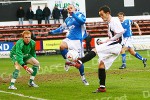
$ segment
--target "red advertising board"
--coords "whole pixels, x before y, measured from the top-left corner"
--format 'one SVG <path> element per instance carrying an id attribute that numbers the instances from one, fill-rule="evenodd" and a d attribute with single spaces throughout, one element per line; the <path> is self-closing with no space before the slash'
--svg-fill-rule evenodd
<path id="1" fill-rule="evenodd" d="M 95 45 L 94 39 L 93 37 L 90 43 L 92 48 L 96 46 Z M 86 48 L 86 41 L 84 39 L 83 44 L 84 48 Z"/>
<path id="2" fill-rule="evenodd" d="M 36 45 L 35 50 L 37 51 L 41 50 L 41 45 L 42 47 L 41 41 L 36 41 Z"/>

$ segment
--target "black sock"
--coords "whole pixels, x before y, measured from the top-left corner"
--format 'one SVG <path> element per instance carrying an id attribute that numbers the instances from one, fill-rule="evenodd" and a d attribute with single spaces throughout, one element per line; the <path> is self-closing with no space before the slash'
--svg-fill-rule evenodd
<path id="1" fill-rule="evenodd" d="M 105 69 L 99 68 L 98 71 L 99 83 L 101 85 L 105 86 L 106 74 Z"/>
<path id="2" fill-rule="evenodd" d="M 92 59 L 96 56 L 96 53 L 94 51 L 90 51 L 89 53 L 84 56 L 84 57 L 79 60 L 83 61 L 81 62 L 84 63 Z"/>

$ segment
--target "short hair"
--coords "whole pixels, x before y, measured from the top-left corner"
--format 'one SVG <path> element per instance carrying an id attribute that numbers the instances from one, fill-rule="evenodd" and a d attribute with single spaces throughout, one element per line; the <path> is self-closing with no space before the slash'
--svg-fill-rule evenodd
<path id="1" fill-rule="evenodd" d="M 69 4 L 68 6 L 72 5 L 75 9 L 76 8 L 74 4 Z"/>
<path id="2" fill-rule="evenodd" d="M 27 31 L 24 31 L 21 33 L 22 35 L 23 38 L 26 33 L 27 35 L 30 34 L 31 36 L 31 32 L 26 30 Z"/>
<path id="3" fill-rule="evenodd" d="M 118 16 L 121 15 L 125 16 L 126 15 L 122 12 L 120 12 L 117 14 Z"/>
<path id="4" fill-rule="evenodd" d="M 106 5 L 103 6 L 98 10 L 101 11 L 103 10 L 105 14 L 106 13 L 109 12 L 111 15 L 111 11 L 110 8 Z"/>

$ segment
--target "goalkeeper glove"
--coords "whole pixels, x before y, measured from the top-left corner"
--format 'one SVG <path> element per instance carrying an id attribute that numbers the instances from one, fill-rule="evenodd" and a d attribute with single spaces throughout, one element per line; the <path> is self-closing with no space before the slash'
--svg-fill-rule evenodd
<path id="1" fill-rule="evenodd" d="M 32 74 L 33 73 L 33 69 L 28 67 L 27 65 L 23 65 L 23 67 L 26 71 L 28 74 Z"/>

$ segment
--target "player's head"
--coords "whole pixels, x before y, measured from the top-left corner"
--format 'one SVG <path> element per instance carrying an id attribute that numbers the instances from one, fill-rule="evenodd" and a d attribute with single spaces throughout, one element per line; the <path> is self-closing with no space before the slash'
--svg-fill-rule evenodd
<path id="1" fill-rule="evenodd" d="M 101 18 L 102 18 L 104 22 L 108 22 L 110 19 L 110 17 L 111 11 L 109 7 L 105 5 L 106 6 L 102 6 L 99 10 L 99 14 Z"/>
<path id="2" fill-rule="evenodd" d="M 23 39 L 25 44 L 28 44 L 31 40 L 31 32 L 29 31 L 23 31 L 22 36 Z"/>
<path id="3" fill-rule="evenodd" d="M 125 14 L 123 12 L 119 12 L 118 15 L 119 20 L 122 22 L 123 22 Z"/>
<path id="4" fill-rule="evenodd" d="M 22 5 L 21 7 L 20 5 L 19 9 L 23 9 Z"/>
<path id="5" fill-rule="evenodd" d="M 68 5 L 68 8 L 67 9 L 69 14 L 71 14 L 71 13 L 76 11 L 76 9 L 74 5 L 72 4 Z"/>

